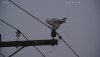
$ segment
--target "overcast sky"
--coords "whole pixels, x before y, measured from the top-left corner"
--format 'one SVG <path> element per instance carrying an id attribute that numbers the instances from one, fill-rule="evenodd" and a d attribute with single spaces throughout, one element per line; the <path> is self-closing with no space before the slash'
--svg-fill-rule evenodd
<path id="1" fill-rule="evenodd" d="M 58 30 L 57 31 L 63 38 L 76 52 L 81 57 L 100 57 L 100 45 L 99 47 L 100 39 L 100 17 L 100 1 L 98 0 L 11 0 L 13 1 L 20 6 L 38 18 L 44 22 L 45 22 L 46 18 L 59 18 L 68 17 L 67 23 L 62 24 Z M 8 1 L 6 0 L 0 0 L 0 19 L 1 19 L 7 22 L 13 26 L 17 28 L 22 31 L 23 34 L 31 40 L 37 40 L 48 39 L 52 39 L 50 36 L 51 31 L 50 29 L 39 22 L 24 12 Z M 60 43 L 59 44 L 56 49 L 53 48 L 57 47 L 55 45 L 52 49 L 52 46 L 41 46 L 37 47 L 44 53 L 42 54 L 47 54 L 46 57 L 78 57 L 63 43 L 65 42 L 61 41 L 57 38 L 55 39 L 58 39 Z M 6 25 L 0 21 L 0 34 L 2 34 L 2 41 L 16 41 L 17 38 L 15 32 L 17 31 Z M 33 47 L 26 47 L 23 49 L 15 55 L 12 57 L 41 57 L 42 55 Z M 12 47 L 8 48 L 3 48 L 1 49 L 1 53 L 3 53 L 6 57 L 13 53 L 13 52 L 17 50 L 15 47 Z M 21 35 L 20 40 L 27 40 L 22 36 Z M 47 53 L 52 50 L 54 51 L 48 54 Z"/>

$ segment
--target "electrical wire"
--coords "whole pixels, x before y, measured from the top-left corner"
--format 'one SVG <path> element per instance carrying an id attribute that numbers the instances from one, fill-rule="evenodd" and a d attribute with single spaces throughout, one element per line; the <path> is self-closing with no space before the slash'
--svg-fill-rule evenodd
<path id="1" fill-rule="evenodd" d="M 70 48 L 75 54 L 75 55 L 79 57 L 79 55 L 74 51 L 72 47 L 69 46 L 69 44 L 68 44 L 62 39 L 68 46 L 69 47 L 70 47 Z M 72 39 L 68 36 L 70 35 L 65 31 L 64 27 L 63 29 L 69 39 Z"/>
<path id="2" fill-rule="evenodd" d="M 1 19 L 0 20 L 1 21 L 7 25 L 11 27 L 16 30 L 18 30 L 18 29 L 9 24 Z"/>
<path id="3" fill-rule="evenodd" d="M 37 20 L 46 26 L 52 29 L 51 27 L 46 24 L 36 17 L 24 9 L 12 1 L 11 0 L 7 0 L 16 6 L 29 15 Z"/>
<path id="4" fill-rule="evenodd" d="M 26 13 L 40 22 L 49 28 L 52 29 L 52 28 L 43 22 L 41 20 L 34 16 L 30 13 L 21 7 L 17 5 L 17 4 L 10 0 L 7 0 L 19 8 Z M 74 52 L 77 57 L 79 57 L 79 56 L 72 48 L 61 36 L 57 33 L 57 34 L 62 41 Z"/>
<path id="5" fill-rule="evenodd" d="M 11 57 L 24 48 L 24 46 L 23 46 L 20 48 L 9 56 L 7 57 Z"/>
<path id="6" fill-rule="evenodd" d="M 45 56 L 48 55 L 57 49 L 59 44 L 61 43 L 61 39 L 58 43 L 58 45 L 50 51 L 45 54 Z M 63 29 L 64 31 L 70 40 L 70 38 L 68 34 L 65 30 L 63 27 Z"/>
<path id="7" fill-rule="evenodd" d="M 11 27 L 16 30 L 18 30 L 18 29 L 11 25 L 1 19 L 0 20 L 1 21 L 7 25 Z M 45 56 L 35 45 L 34 47 L 37 51 L 38 49 L 38 53 L 39 52 L 45 57 Z M 19 30 L 22 35 L 26 40 L 27 38 L 27 41 L 29 41 L 27 37 Z M 34 42 L 33 43 L 34 45 Z"/>
<path id="8" fill-rule="evenodd" d="M 28 40 L 27 36 L 26 38 L 25 36 L 22 32 L 13 26 L 9 24 L 1 19 L 0 20 L 1 21 L 7 25 L 18 31 L 20 31 L 20 32 L 24 37 L 25 38 Z"/>

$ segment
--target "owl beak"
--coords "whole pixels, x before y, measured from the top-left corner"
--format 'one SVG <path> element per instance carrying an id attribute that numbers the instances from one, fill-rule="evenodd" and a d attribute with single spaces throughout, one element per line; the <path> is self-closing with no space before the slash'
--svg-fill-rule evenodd
<path id="1" fill-rule="evenodd" d="M 66 20 L 68 18 L 66 17 L 61 20 Z"/>
<path id="2" fill-rule="evenodd" d="M 62 19 L 63 23 L 67 23 L 66 22 L 67 17 L 66 17 Z"/>

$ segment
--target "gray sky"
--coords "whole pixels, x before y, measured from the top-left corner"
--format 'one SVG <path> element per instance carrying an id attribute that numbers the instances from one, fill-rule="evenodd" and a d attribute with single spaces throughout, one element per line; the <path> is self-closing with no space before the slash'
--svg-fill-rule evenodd
<path id="1" fill-rule="evenodd" d="M 100 57 L 100 48 L 99 43 L 100 37 L 99 33 L 100 35 L 100 22 L 99 24 L 100 18 L 99 20 L 100 13 L 100 9 L 99 5 L 100 1 L 98 0 L 11 0 L 13 1 L 19 5 L 23 8 L 30 12 L 30 13 L 34 15 L 44 22 L 46 18 L 55 18 L 53 17 L 59 18 L 68 17 L 68 22 L 64 24 L 57 30 L 59 34 L 63 37 L 64 40 L 68 42 L 68 43 L 80 56 L 81 57 Z M 15 6 L 6 0 L 0 0 L 0 18 L 12 25 L 21 30 L 25 35 L 28 39 L 32 40 L 47 39 L 51 39 L 50 34 L 50 29 L 39 22 L 31 17 Z M 45 56 L 48 57 L 76 57 L 74 53 L 61 41 L 57 48 L 51 53 Z M 2 35 L 2 41 L 16 41 L 16 33 L 15 35 L 16 30 L 15 30 L 1 22 L 0 23 L 0 32 Z M 12 57 L 40 57 L 42 56 L 35 48 L 31 47 L 26 47 L 15 55 Z M 13 53 L 17 49 L 14 47 L 15 48 L 9 47 L 11 48 L 2 48 L 2 53 L 6 56 L 8 56 Z M 45 54 L 55 48 L 56 47 L 55 45 L 53 49 L 52 46 L 40 46 L 42 47 L 37 47 Z M 24 37 L 23 38 L 21 35 L 20 40 L 25 40 Z"/>

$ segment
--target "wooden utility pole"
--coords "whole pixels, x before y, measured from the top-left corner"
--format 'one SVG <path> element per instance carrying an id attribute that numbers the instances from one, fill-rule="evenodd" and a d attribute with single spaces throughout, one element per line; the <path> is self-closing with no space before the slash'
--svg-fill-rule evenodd
<path id="1" fill-rule="evenodd" d="M 0 35 L 0 44 L 1 42 L 1 33 Z"/>

